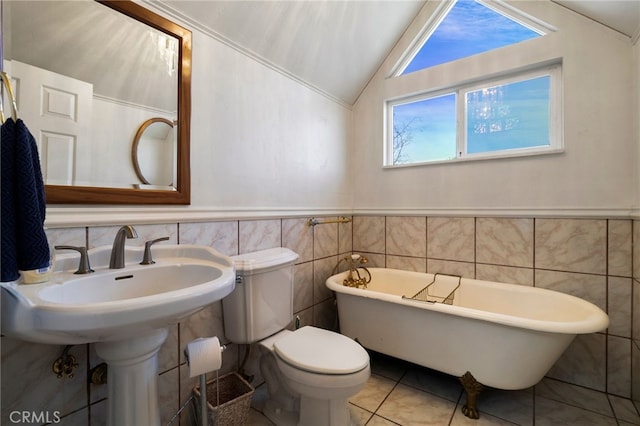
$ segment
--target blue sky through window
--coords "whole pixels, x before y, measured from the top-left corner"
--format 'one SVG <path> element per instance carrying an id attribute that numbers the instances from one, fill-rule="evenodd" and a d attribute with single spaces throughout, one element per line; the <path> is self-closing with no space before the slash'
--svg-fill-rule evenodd
<path id="1" fill-rule="evenodd" d="M 550 132 L 549 124 L 550 106 L 550 76 L 543 76 L 537 78 L 491 87 L 466 93 L 467 147 L 467 153 L 475 153 L 543 146 L 550 144 L 549 136 Z"/>
<path id="2" fill-rule="evenodd" d="M 439 96 L 394 106 L 393 111 L 394 129 L 404 133 L 404 137 L 409 137 L 402 146 L 394 147 L 394 164 L 443 160 L 456 158 L 456 97 L 454 93 Z"/>
<path id="3" fill-rule="evenodd" d="M 485 6 L 473 0 L 458 0 L 402 73 L 405 74 L 465 57 L 535 38 L 540 36 L 540 34 Z"/>

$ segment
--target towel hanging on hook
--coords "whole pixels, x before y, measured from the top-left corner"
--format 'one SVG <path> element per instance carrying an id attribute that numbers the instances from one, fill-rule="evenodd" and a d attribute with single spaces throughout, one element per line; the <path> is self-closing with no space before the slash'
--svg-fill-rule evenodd
<path id="1" fill-rule="evenodd" d="M 17 119 L 17 107 L 16 100 L 11 83 L 10 79 L 7 73 L 3 71 L 4 72 L 0 72 L 0 76 L 2 80 L 2 86 L 6 87 L 11 104 L 12 112 L 11 116 L 16 123 Z M 5 123 L 4 108 L 4 99 L 3 96 L 0 100 L 0 119 L 1 123 Z"/>
<path id="2" fill-rule="evenodd" d="M 36 140 L 31 134 L 22 120 L 17 118 L 17 110 L 15 98 L 8 75 L 4 72 L 0 72 L 2 83 L 7 89 L 12 105 L 12 116 L 6 118 L 2 115 L 0 154 L 0 195 L 0 238 L 1 242 L 0 259 L 0 280 L 4 282 L 21 279 L 21 283 L 34 283 L 46 281 L 52 269 L 51 255 L 44 227 L 46 211 L 46 203 L 43 178 L 39 158 Z"/>

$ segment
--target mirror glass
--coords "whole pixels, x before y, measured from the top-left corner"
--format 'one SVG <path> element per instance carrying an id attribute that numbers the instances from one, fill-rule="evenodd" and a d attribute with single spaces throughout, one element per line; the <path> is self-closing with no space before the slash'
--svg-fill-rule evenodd
<path id="1" fill-rule="evenodd" d="M 172 188 L 175 180 L 175 170 L 174 163 L 176 137 L 174 123 L 164 118 L 156 117 L 145 121 L 138 130 L 134 138 L 131 151 L 132 163 L 138 178 L 141 182 L 140 188 L 148 188 L 143 185 L 153 185 L 159 188 Z"/>
<path id="2" fill-rule="evenodd" d="M 113 1 L 20 1 L 3 3 L 3 65 L 13 80 L 19 115 L 38 142 L 48 203 L 189 204 L 189 145 L 191 32 L 131 1 Z M 132 144 L 140 128 L 151 119 L 160 119 L 139 139 L 138 162 L 149 176 L 142 181 L 132 157 Z M 156 138 L 156 126 L 171 129 L 163 145 L 170 147 L 166 154 L 144 141 L 148 138 Z M 163 122 L 176 123 L 174 128 Z"/>

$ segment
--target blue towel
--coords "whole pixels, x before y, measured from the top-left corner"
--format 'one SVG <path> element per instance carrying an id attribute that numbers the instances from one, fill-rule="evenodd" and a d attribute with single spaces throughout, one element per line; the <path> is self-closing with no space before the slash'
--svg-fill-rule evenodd
<path id="1" fill-rule="evenodd" d="M 50 252 L 44 228 L 46 205 L 43 181 L 36 141 L 20 118 L 15 122 L 9 117 L 2 125 L 1 130 L 1 260 L 1 281 L 11 281 L 19 278 L 18 270 L 34 270 L 44 268 L 50 265 Z"/>

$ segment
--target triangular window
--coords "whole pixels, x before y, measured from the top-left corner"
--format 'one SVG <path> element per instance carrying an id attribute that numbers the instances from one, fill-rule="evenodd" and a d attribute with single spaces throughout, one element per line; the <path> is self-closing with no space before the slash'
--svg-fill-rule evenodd
<path id="1" fill-rule="evenodd" d="M 542 31 L 516 21 L 505 14 L 479 1 L 471 0 L 457 0 L 442 13 L 441 18 L 428 27 L 422 45 L 415 53 L 410 61 L 398 75 L 402 75 L 430 67 L 517 43 L 544 35 Z"/>

